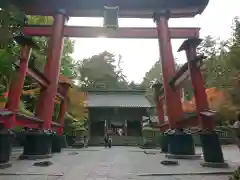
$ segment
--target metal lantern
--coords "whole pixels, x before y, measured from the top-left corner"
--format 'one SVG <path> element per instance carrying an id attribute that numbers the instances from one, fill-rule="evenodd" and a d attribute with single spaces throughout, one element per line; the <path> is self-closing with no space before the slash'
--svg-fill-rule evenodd
<path id="1" fill-rule="evenodd" d="M 104 27 L 109 28 L 118 28 L 118 21 L 119 7 L 117 6 L 114 7 L 104 6 Z"/>

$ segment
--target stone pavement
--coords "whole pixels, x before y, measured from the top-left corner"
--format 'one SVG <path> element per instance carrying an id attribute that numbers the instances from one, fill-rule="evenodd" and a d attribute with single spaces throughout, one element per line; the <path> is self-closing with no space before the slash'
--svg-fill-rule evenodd
<path id="1" fill-rule="evenodd" d="M 145 154 L 143 150 L 136 147 L 113 147 L 110 149 L 106 149 L 103 147 L 90 147 L 86 149 L 66 149 L 60 154 L 54 154 L 53 158 L 49 159 L 53 164 L 47 167 L 39 167 L 33 166 L 33 163 L 38 161 L 24 160 L 17 160 L 17 156 L 22 152 L 19 150 L 14 150 L 11 161 L 13 166 L 9 168 L 0 171 L 0 180 L 130 180 L 184 180 L 228 180 L 228 173 L 233 171 L 240 163 L 239 150 L 233 146 L 226 146 L 224 149 L 224 156 L 231 166 L 229 169 L 222 169 L 204 168 L 199 165 L 202 160 L 179 160 L 179 166 L 164 166 L 159 163 L 165 159 L 164 154 L 160 154 L 160 150 L 146 150 L 156 152 L 156 154 Z M 197 148 L 197 152 L 201 152 L 201 148 Z"/>

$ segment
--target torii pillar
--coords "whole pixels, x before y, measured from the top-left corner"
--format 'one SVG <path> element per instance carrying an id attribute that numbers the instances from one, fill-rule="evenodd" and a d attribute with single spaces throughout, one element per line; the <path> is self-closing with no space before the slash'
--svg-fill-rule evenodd
<path id="1" fill-rule="evenodd" d="M 58 129 L 57 133 L 53 139 L 52 144 L 52 152 L 55 152 L 60 153 L 62 148 L 66 148 L 67 146 L 66 136 L 64 135 L 63 134 L 64 124 L 65 116 L 67 111 L 69 99 L 68 98 L 68 93 L 69 89 L 71 86 L 71 84 L 69 83 L 63 82 L 65 83 L 60 83 L 61 86 L 63 90 L 63 99 L 61 101 L 59 113 L 57 118 L 57 122 L 61 125 L 60 126 Z"/>
<path id="2" fill-rule="evenodd" d="M 163 77 L 163 81 L 164 93 L 166 104 L 166 109 L 168 116 L 169 122 L 169 126 L 171 130 L 171 134 L 167 133 L 166 137 L 169 143 L 168 148 L 168 153 L 173 156 L 190 155 L 195 155 L 195 151 L 193 143 L 193 139 L 191 135 L 184 133 L 182 127 L 178 127 L 177 121 L 181 121 L 184 117 L 184 113 L 182 108 L 180 90 L 175 90 L 169 86 L 169 82 L 176 72 L 175 67 L 175 63 L 172 51 L 171 41 L 170 37 L 168 24 L 168 20 L 170 16 L 170 12 L 166 10 L 159 11 L 154 13 L 153 17 L 155 22 L 156 22 L 158 35 L 159 45 L 159 50 L 161 58 Z"/>
<path id="3" fill-rule="evenodd" d="M 205 162 L 201 165 L 208 167 L 212 167 L 219 168 L 228 167 L 228 164 L 224 162 L 224 158 L 219 138 L 216 132 L 214 131 L 215 127 L 215 122 L 214 118 L 216 114 L 210 110 L 209 111 L 209 107 L 206 94 L 205 89 L 204 79 L 200 69 L 195 60 L 197 58 L 205 58 L 202 56 L 196 56 L 196 47 L 200 44 L 202 40 L 197 38 L 191 39 L 185 40 L 181 46 L 178 51 L 185 50 L 187 59 L 188 61 L 188 65 L 190 72 L 191 79 L 194 91 L 194 95 L 196 100 L 196 105 L 198 120 L 198 124 L 201 128 L 200 137 Z"/>
<path id="4" fill-rule="evenodd" d="M 41 89 L 38 105 L 36 109 L 36 117 L 44 121 L 43 125 L 42 130 L 39 130 L 28 133 L 26 137 L 29 141 L 28 143 L 25 143 L 23 155 L 24 158 L 35 158 L 33 159 L 42 158 L 46 158 L 51 157 L 52 151 L 52 141 L 53 135 L 51 131 L 52 117 L 58 86 L 59 77 L 61 61 L 61 57 L 63 45 L 64 35 L 64 26 L 67 19 L 66 14 L 64 10 L 59 10 L 54 17 L 54 22 L 52 28 L 52 33 L 50 38 L 50 42 L 48 58 L 47 64 L 45 65 L 44 74 L 48 79 L 49 83 L 48 87 Z"/>
<path id="5" fill-rule="evenodd" d="M 50 39 L 48 59 L 44 72 L 45 76 L 49 79 L 50 85 L 46 88 L 42 89 L 40 95 L 39 99 L 39 103 L 36 110 L 36 116 L 44 121 L 43 129 L 49 129 L 51 128 L 52 116 L 54 110 L 55 98 L 57 93 L 59 76 L 60 70 L 61 60 L 61 56 L 63 47 L 64 37 L 63 30 L 64 32 L 64 26 L 67 19 L 66 13 L 65 10 L 59 10 L 56 14 L 54 18 L 56 18 L 54 20 L 51 39 Z"/>
<path id="6" fill-rule="evenodd" d="M 176 124 L 177 126 L 176 121 L 178 121 L 182 116 L 183 118 L 183 111 L 181 106 L 180 93 L 179 91 L 177 92 L 170 88 L 168 84 L 172 76 L 173 77 L 175 73 L 175 64 L 172 51 L 171 41 L 169 31 L 168 23 L 169 15 L 168 11 L 160 11 L 155 13 L 154 14 L 154 21 L 156 22 L 158 35 L 159 45 L 159 50 L 161 59 L 163 75 L 163 79 L 164 93 L 166 101 L 168 118 L 169 120 L 169 124 L 171 129 L 177 129 Z"/>

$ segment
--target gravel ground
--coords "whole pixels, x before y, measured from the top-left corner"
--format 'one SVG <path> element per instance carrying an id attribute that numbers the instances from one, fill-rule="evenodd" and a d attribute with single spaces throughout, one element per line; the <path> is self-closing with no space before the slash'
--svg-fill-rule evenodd
<path id="1" fill-rule="evenodd" d="M 164 154 L 161 154 L 159 150 L 147 150 L 155 153 L 145 154 L 143 150 L 136 147 L 113 147 L 110 149 L 106 149 L 102 147 L 90 147 L 86 149 L 65 149 L 61 154 L 56 154 L 50 159 L 46 159 L 54 163 L 47 167 L 39 167 L 33 166 L 33 163 L 39 161 L 23 160 L 17 160 L 18 155 L 21 153 L 21 149 L 14 149 L 12 155 L 12 167 L 0 171 L 0 180 L 119 180 L 126 180 L 130 179 L 139 180 L 204 180 L 227 180 L 230 172 L 232 172 L 240 163 L 239 150 L 233 146 L 225 146 L 223 149 L 225 159 L 230 164 L 230 168 L 226 169 L 203 168 L 200 164 L 203 160 L 179 160 L 179 165 L 175 166 L 165 166 L 160 164 L 160 161 L 165 160 Z M 201 149 L 197 148 L 197 152 L 201 154 Z M 218 175 L 218 173 L 223 173 L 223 175 Z M 215 173 L 215 176 L 210 174 Z"/>

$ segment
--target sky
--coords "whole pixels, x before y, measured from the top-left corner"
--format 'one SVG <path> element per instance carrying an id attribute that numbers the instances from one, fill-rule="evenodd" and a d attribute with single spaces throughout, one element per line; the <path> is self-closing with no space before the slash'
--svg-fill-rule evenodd
<path id="1" fill-rule="evenodd" d="M 93 55 L 98 54 L 106 50 L 107 51 L 122 56 L 122 62 L 121 66 L 125 75 L 126 75 L 129 82 L 133 81 L 137 83 L 141 82 L 145 74 L 154 64 L 159 58 L 158 42 L 157 39 L 113 39 L 102 37 L 97 38 L 71 38 L 75 40 L 74 52 L 72 55 L 75 60 L 79 60 L 90 57 Z M 203 13 L 193 18 L 169 19 L 169 27 L 201 27 L 200 36 L 203 38 L 209 35 L 225 40 L 229 38 L 231 34 L 231 28 L 234 16 L 240 16 L 240 0 L 211 0 Z M 152 19 L 119 19 L 119 27 L 156 27 Z M 102 26 L 103 22 L 103 18 L 75 18 L 77 17 L 69 19 L 68 25 L 81 26 Z M 177 50 L 180 46 L 183 40 L 172 40 L 172 44 L 174 57 L 178 59 L 178 63 L 183 63 L 187 61 L 184 53 L 178 53 Z"/>

